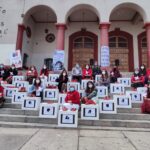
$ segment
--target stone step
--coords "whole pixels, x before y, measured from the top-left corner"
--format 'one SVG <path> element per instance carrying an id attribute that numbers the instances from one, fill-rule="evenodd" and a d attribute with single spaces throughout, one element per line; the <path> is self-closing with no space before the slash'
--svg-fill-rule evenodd
<path id="1" fill-rule="evenodd" d="M 21 115 L 34 116 L 38 116 L 39 115 L 39 111 L 25 110 L 10 108 L 1 108 L 0 110 L 0 114 L 6 114 L 10 115 L 8 114 L 13 115 Z"/>
<path id="2" fill-rule="evenodd" d="M 39 111 L 25 110 L 20 109 L 16 108 L 1 108 L 0 110 L 0 114 L 6 114 L 10 115 L 8 114 L 13 115 L 21 115 L 34 116 L 38 116 L 39 115 Z M 139 108 L 130 108 L 132 109 L 124 108 L 119 108 L 117 111 L 117 113 L 123 113 L 127 114 L 125 113 L 137 114 L 141 114 L 141 109 Z"/>
<path id="3" fill-rule="evenodd" d="M 6 108 L 10 108 L 21 109 L 21 104 L 18 104 L 6 103 L 6 101 L 3 107 Z M 132 108 L 140 108 L 141 104 L 139 103 L 133 103 L 132 106 Z"/>
<path id="4" fill-rule="evenodd" d="M 139 108 L 130 108 L 132 109 L 127 108 L 123 109 L 124 108 L 118 108 L 117 111 L 117 113 L 128 113 L 137 114 L 141 114 L 141 109 Z"/>
<path id="5" fill-rule="evenodd" d="M 93 127 L 117 127 L 134 128 L 150 128 L 150 121 L 138 120 L 120 120 L 108 119 L 94 120 L 96 121 L 83 120 L 79 119 L 78 121 L 79 127 L 82 126 L 88 126 L 92 128 Z M 43 119 L 35 117 L 30 117 L 16 116 L 18 117 L 11 115 L 9 116 L 1 115 L 0 116 L 0 126 L 2 126 L 8 122 L 10 128 L 11 127 L 17 127 L 15 125 L 17 121 L 18 127 L 24 127 L 23 126 L 24 124 L 27 127 L 31 127 L 31 125 L 39 127 L 49 127 L 51 126 L 56 127 L 57 125 L 57 119 Z M 1 124 L 1 122 L 2 122 L 4 123 Z M 21 125 L 22 123 L 22 126 L 19 126 Z"/>
<path id="6" fill-rule="evenodd" d="M 148 114 L 137 114 L 125 113 L 127 114 L 123 113 L 118 113 L 116 114 L 100 114 L 100 119 L 106 119 L 121 120 L 140 120 L 138 121 L 143 120 L 150 121 L 150 115 Z"/>

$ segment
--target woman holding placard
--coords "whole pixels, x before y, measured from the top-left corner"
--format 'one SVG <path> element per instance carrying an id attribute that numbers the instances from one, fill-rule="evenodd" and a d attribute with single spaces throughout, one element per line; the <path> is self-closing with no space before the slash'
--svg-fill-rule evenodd
<path id="1" fill-rule="evenodd" d="M 95 84 L 98 86 L 105 86 L 109 87 L 110 85 L 110 78 L 109 78 L 107 70 L 102 70 L 102 74 L 100 80 Z"/>
<path id="2" fill-rule="evenodd" d="M 87 87 L 85 91 L 86 96 L 82 98 L 82 103 L 86 103 L 84 104 L 88 103 L 88 100 L 90 100 L 95 97 L 97 96 L 97 90 L 93 82 L 92 81 L 88 81 L 90 82 L 87 82 Z"/>
<path id="3" fill-rule="evenodd" d="M 69 91 L 68 90 L 67 95 L 65 99 L 64 110 L 65 108 L 71 110 L 76 110 L 77 109 L 78 110 L 79 109 L 80 101 L 80 95 L 78 91 L 76 91 L 74 86 L 70 86 Z"/>
<path id="4" fill-rule="evenodd" d="M 92 79 L 92 68 L 91 70 L 90 65 L 87 64 L 85 68 L 83 70 L 83 79 Z"/>
<path id="5" fill-rule="evenodd" d="M 135 69 L 133 76 L 131 77 L 132 87 L 134 88 L 143 87 L 144 86 L 144 82 L 145 82 L 144 76 L 141 76 L 139 70 L 140 69 Z"/>
<path id="6" fill-rule="evenodd" d="M 29 93 L 31 96 L 42 97 L 44 87 L 43 86 L 40 78 L 38 76 L 34 81 L 33 85 L 30 87 L 29 92 Z"/>
<path id="7" fill-rule="evenodd" d="M 119 70 L 117 66 L 114 66 L 114 67 L 110 73 L 110 83 L 116 83 L 118 78 L 119 78 L 123 75 L 121 75 Z"/>
<path id="8" fill-rule="evenodd" d="M 35 79 L 38 75 L 37 70 L 35 66 L 31 66 L 27 72 L 26 74 L 27 78 L 27 81 L 30 83 L 28 84 L 32 84 L 34 77 Z"/>
<path id="9" fill-rule="evenodd" d="M 58 82 L 58 86 L 59 92 L 66 92 L 67 88 L 68 76 L 67 71 L 64 69 L 61 73 L 59 77 L 59 78 L 56 79 L 56 82 Z"/>

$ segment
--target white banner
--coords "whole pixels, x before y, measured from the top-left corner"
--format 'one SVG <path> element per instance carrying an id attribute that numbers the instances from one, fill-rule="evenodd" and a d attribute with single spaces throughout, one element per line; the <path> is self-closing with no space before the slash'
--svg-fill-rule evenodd
<path id="1" fill-rule="evenodd" d="M 110 51 L 108 46 L 102 46 L 101 49 L 101 65 L 102 67 L 106 67 L 110 66 Z"/>
<path id="2" fill-rule="evenodd" d="M 63 69 L 64 61 L 64 50 L 55 50 L 53 58 L 53 65 L 54 71 L 58 71 Z"/>
<path id="3" fill-rule="evenodd" d="M 22 62 L 20 50 L 16 50 L 14 53 L 13 51 L 10 57 L 10 65 L 14 64 L 16 68 L 21 68 L 22 66 Z"/>

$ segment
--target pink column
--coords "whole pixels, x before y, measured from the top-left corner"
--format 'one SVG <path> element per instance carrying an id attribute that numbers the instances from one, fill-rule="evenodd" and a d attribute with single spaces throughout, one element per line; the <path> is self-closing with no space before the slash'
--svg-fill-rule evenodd
<path id="1" fill-rule="evenodd" d="M 103 46 L 109 46 L 109 31 L 110 23 L 108 22 L 104 23 L 106 22 L 102 23 L 99 25 L 100 31 L 100 44 L 101 48 Z M 109 70 L 109 66 L 105 67 L 104 68 Z"/>
<path id="2" fill-rule="evenodd" d="M 19 24 L 18 27 L 17 39 L 16 44 L 16 50 L 22 50 L 23 37 L 23 33 L 25 29 L 25 26 L 21 24 Z"/>
<path id="3" fill-rule="evenodd" d="M 64 24 L 56 24 L 57 31 L 56 44 L 56 49 L 59 50 L 64 50 L 64 46 L 65 34 L 66 25 Z"/>
<path id="4" fill-rule="evenodd" d="M 101 36 L 100 41 L 100 45 L 103 46 L 108 46 L 109 44 L 109 34 L 108 36 L 109 31 L 110 23 L 101 23 L 99 27 L 100 29 L 100 34 L 101 34 L 100 38 Z"/>
<path id="5" fill-rule="evenodd" d="M 147 55 L 148 65 L 147 63 L 149 69 L 150 67 L 150 23 L 146 23 L 145 25 L 147 37 L 147 48 L 148 50 Z"/>

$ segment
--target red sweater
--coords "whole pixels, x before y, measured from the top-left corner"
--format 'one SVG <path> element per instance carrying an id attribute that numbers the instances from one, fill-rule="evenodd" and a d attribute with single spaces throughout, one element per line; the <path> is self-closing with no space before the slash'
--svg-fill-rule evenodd
<path id="1" fill-rule="evenodd" d="M 44 74 L 46 76 L 50 75 L 49 74 L 49 73 L 48 69 L 43 70 L 45 69 L 41 69 L 40 74 L 40 76 Z"/>
<path id="2" fill-rule="evenodd" d="M 83 78 L 86 76 L 91 76 L 92 78 L 92 69 L 88 69 L 87 71 L 87 69 L 83 69 Z"/>
<path id="3" fill-rule="evenodd" d="M 80 95 L 78 91 L 74 91 L 72 92 L 68 92 L 66 98 L 65 97 L 65 102 L 68 103 L 70 101 L 72 101 L 73 104 L 78 104 L 79 106 L 80 102 Z"/>
<path id="4" fill-rule="evenodd" d="M 35 70 L 33 71 L 29 70 L 26 72 L 26 76 L 32 76 L 37 77 L 38 75 L 37 71 Z"/>
<path id="5" fill-rule="evenodd" d="M 144 83 L 144 77 L 142 76 L 138 78 L 140 79 L 135 79 L 137 78 L 133 75 L 131 78 L 131 81 L 132 83 L 136 81 Z"/>
<path id="6" fill-rule="evenodd" d="M 3 97 L 4 95 L 4 89 L 1 85 L 0 87 L 0 97 Z"/>

